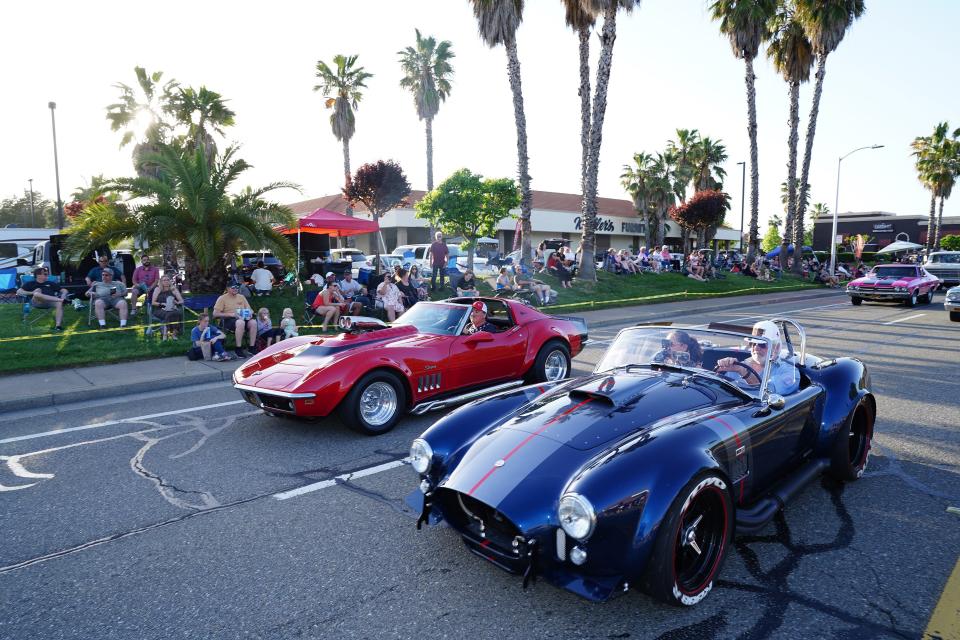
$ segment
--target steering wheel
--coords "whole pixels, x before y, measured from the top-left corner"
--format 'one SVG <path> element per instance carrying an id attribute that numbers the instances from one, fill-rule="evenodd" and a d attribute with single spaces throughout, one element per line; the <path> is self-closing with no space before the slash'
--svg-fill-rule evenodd
<path id="1" fill-rule="evenodd" d="M 744 370 L 741 375 L 746 383 L 752 385 L 759 385 L 761 382 L 759 375 L 750 367 L 739 362 L 729 366 Z M 727 372 L 720 371 L 719 365 L 714 368 L 715 372 L 722 375 Z M 752 376 L 754 381 L 750 381 Z"/>

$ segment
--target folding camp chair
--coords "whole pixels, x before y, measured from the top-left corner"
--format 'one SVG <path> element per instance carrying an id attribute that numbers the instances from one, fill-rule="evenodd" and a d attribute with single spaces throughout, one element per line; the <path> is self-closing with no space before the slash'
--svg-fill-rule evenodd
<path id="1" fill-rule="evenodd" d="M 312 307 L 316 299 L 321 294 L 320 289 L 315 291 L 306 291 L 304 297 L 303 320 L 303 324 L 308 325 L 313 324 L 316 318 L 316 314 Z"/>
<path id="2" fill-rule="evenodd" d="M 15 303 L 19 300 L 16 294 L 17 288 L 17 269 L 13 267 L 14 268 L 0 269 L 0 303 Z"/>
<path id="3" fill-rule="evenodd" d="M 32 304 L 32 298 L 25 296 L 18 296 L 18 301 L 23 304 L 22 311 L 22 315 L 23 325 L 30 326 L 37 324 L 41 320 L 54 316 L 55 310 L 54 306 L 44 307 L 38 307 Z M 21 282 L 20 287 L 35 280 L 34 276 L 25 274 L 21 276 Z M 48 276 L 48 281 L 59 285 L 59 276 Z"/>
<path id="4" fill-rule="evenodd" d="M 89 297 L 87 305 L 88 307 L 88 326 L 92 326 L 96 318 L 95 311 L 96 297 Z M 105 315 L 105 319 L 109 320 L 111 317 L 115 319 L 119 325 L 120 319 L 119 310 L 115 307 L 104 304 Z M 128 307 L 128 322 L 133 320 L 134 315 L 133 311 L 129 307 L 129 303 L 127 303 Z M 127 298 L 121 298 L 126 302 Z M 86 293 L 84 293 L 84 297 L 86 297 Z"/>
<path id="5" fill-rule="evenodd" d="M 151 304 L 147 306 L 147 321 L 148 325 L 145 331 L 146 335 L 152 334 L 154 330 L 154 324 L 159 324 L 162 337 L 165 341 L 168 331 L 168 324 L 176 324 L 178 334 L 183 336 L 184 332 L 185 310 L 183 305 L 175 304 L 175 310 L 179 311 L 180 315 L 180 320 L 175 323 L 167 323 L 163 314 L 163 305 L 155 306 Z"/>

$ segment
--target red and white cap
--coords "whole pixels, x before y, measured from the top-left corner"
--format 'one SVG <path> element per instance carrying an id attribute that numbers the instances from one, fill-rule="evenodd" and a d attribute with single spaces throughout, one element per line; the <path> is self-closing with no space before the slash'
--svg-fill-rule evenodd
<path id="1" fill-rule="evenodd" d="M 482 312 L 486 314 L 488 310 L 484 302 L 478 300 L 473 302 L 471 306 L 473 310 Z"/>

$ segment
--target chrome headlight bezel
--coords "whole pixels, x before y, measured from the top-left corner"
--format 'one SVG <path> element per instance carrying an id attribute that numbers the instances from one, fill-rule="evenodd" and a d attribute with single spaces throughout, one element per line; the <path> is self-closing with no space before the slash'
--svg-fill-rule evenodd
<path id="1" fill-rule="evenodd" d="M 428 473 L 432 466 L 433 456 L 433 451 L 428 442 L 421 438 L 417 438 L 411 443 L 409 455 L 411 467 L 419 474 L 423 475 Z"/>
<path id="2" fill-rule="evenodd" d="M 558 521 L 566 534 L 575 539 L 581 541 L 588 539 L 595 530 L 596 522 L 596 513 L 591 503 L 583 496 L 573 492 L 561 496 L 558 507 Z"/>

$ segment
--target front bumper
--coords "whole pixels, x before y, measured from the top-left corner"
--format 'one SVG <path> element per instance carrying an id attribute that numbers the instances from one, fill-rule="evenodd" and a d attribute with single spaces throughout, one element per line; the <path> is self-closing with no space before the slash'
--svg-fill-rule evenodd
<path id="1" fill-rule="evenodd" d="M 899 300 L 904 300 L 909 299 L 912 295 L 910 291 L 879 290 L 873 289 L 862 289 L 856 290 L 847 288 L 846 293 L 851 297 L 875 300 L 888 300 L 892 299 Z"/>
<path id="2" fill-rule="evenodd" d="M 316 398 L 316 393 L 291 393 L 262 389 L 257 387 L 237 383 L 233 384 L 246 401 L 266 411 L 279 412 L 297 416 L 297 400 L 312 402 Z"/>
<path id="3" fill-rule="evenodd" d="M 960 311 L 960 299 L 956 300 L 945 300 L 943 304 L 945 309 L 949 312 L 956 312 Z"/>

